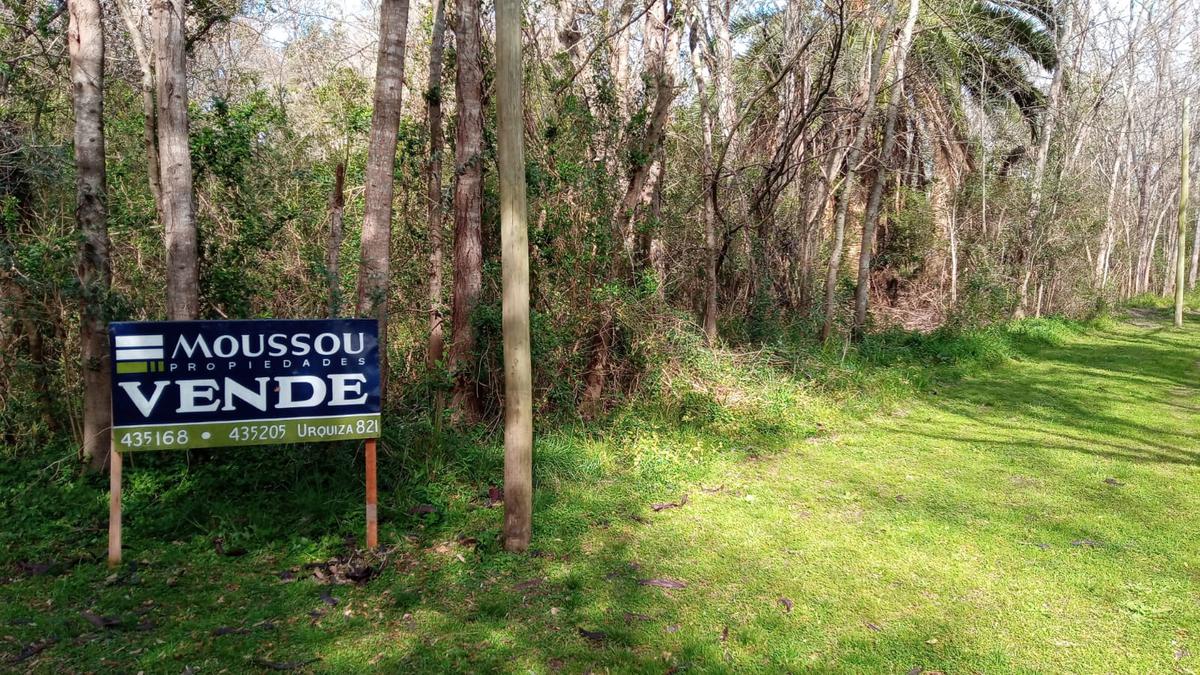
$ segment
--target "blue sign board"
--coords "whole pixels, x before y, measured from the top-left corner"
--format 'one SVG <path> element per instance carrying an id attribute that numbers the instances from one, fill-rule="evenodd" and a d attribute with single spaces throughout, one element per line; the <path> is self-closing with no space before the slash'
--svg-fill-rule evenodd
<path id="1" fill-rule="evenodd" d="M 337 319 L 329 320 L 278 320 L 115 322 L 109 325 L 112 371 L 113 449 L 124 451 L 307 442 L 378 437 L 380 429 L 380 388 L 378 323 L 370 319 Z"/>

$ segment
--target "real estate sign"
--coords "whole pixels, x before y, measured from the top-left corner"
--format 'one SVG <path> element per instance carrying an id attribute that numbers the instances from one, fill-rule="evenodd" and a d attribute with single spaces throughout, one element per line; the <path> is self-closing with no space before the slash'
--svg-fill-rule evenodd
<path id="1" fill-rule="evenodd" d="M 367 319 L 291 320 L 117 322 L 110 324 L 112 375 L 113 448 L 118 452 L 378 438 L 380 430 L 380 390 L 377 321 Z"/>

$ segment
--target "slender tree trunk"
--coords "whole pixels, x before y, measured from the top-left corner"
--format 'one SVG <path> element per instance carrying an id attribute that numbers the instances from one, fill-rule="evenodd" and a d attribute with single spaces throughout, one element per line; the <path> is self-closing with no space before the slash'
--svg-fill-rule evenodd
<path id="1" fill-rule="evenodd" d="M 1176 277 L 1175 270 L 1177 254 L 1177 248 L 1178 240 L 1176 228 L 1170 228 L 1166 233 L 1164 266 L 1165 272 L 1162 280 L 1162 290 L 1161 295 L 1164 297 L 1171 297 L 1174 293 Z"/>
<path id="2" fill-rule="evenodd" d="M 735 95 L 731 71 L 733 63 L 733 52 L 731 22 L 735 0 L 709 0 L 709 11 L 713 25 L 712 55 L 713 59 L 710 69 L 712 73 L 712 82 L 716 105 L 716 128 L 720 133 L 716 135 L 723 139 L 731 129 L 737 116 Z"/>
<path id="3" fill-rule="evenodd" d="M 482 238 L 481 225 L 483 161 L 482 68 L 480 49 L 479 0 L 458 0 L 458 15 L 455 27 L 457 68 L 456 85 L 457 128 L 456 133 L 456 180 L 454 196 L 455 237 L 452 318 L 452 340 L 449 363 L 455 379 L 453 404 L 456 422 L 474 423 L 480 419 L 482 412 L 476 389 L 477 384 L 473 368 L 475 337 L 471 321 L 482 290 Z"/>
<path id="4" fill-rule="evenodd" d="M 1154 218 L 1154 226 L 1148 242 L 1140 283 L 1141 292 L 1150 292 L 1153 276 L 1155 255 L 1158 248 L 1158 241 L 1162 231 L 1163 222 L 1167 211 L 1163 210 L 1158 216 Z M 1174 199 L 1175 191 L 1173 191 L 1170 199 Z M 1170 267 L 1170 259 L 1166 262 Z"/>
<path id="5" fill-rule="evenodd" d="M 1095 263 L 1094 278 L 1098 288 L 1102 289 L 1107 278 L 1107 270 L 1109 262 L 1109 257 L 1115 235 L 1114 210 L 1118 182 L 1123 154 L 1122 150 L 1119 146 L 1112 167 L 1107 205 L 1105 213 L 1105 225 L 1101 235 L 1100 244 Z"/>
<path id="6" fill-rule="evenodd" d="M 876 97 L 878 92 L 883 56 L 887 45 L 887 36 L 890 31 L 890 23 L 896 7 L 893 3 L 882 30 L 878 31 L 877 42 L 869 66 L 868 81 L 863 101 L 863 112 L 846 155 L 845 176 L 837 192 L 833 230 L 833 238 L 824 289 L 824 313 L 821 335 L 822 342 L 828 341 L 831 336 L 836 315 L 836 290 L 845 239 L 845 225 L 854 191 L 855 178 L 862 155 L 866 136 L 873 123 Z"/>
<path id="7" fill-rule="evenodd" d="M 143 110 L 143 145 L 146 156 L 148 181 L 158 217 L 162 221 L 162 203 L 158 148 L 156 135 L 157 123 L 157 116 L 154 91 L 155 85 L 153 58 L 142 37 L 140 21 L 135 18 L 126 0 L 116 0 L 116 4 L 128 31 L 141 71 L 141 94 Z"/>
<path id="8" fill-rule="evenodd" d="M 908 54 L 919 9 L 919 0 L 910 0 L 908 16 L 896 45 L 894 56 L 895 66 L 890 97 L 886 112 L 883 140 L 879 151 L 880 163 L 864 214 L 862 241 L 859 261 L 853 334 L 856 339 L 861 338 L 865 329 L 869 294 L 872 251 L 884 188 L 889 174 L 887 168 L 895 141 L 896 120 L 902 97 Z"/>
<path id="9" fill-rule="evenodd" d="M 1065 1 L 1058 3 L 1066 9 L 1056 32 L 1055 49 L 1060 60 L 1054 69 L 1047 103 L 1042 113 L 1041 127 L 1033 174 L 1031 178 L 1031 188 L 1030 205 L 1023 224 L 1019 256 L 1024 268 L 1017 291 L 1017 301 L 1012 315 L 1014 319 L 1024 318 L 1027 311 L 1029 282 L 1033 274 L 1035 264 L 1039 221 L 1041 214 L 1046 170 L 1050 153 L 1052 136 L 1056 127 L 1059 103 L 1062 91 L 1065 66 L 1062 62 L 1064 36 L 1069 35 L 1070 11 Z"/>
<path id="10" fill-rule="evenodd" d="M 445 304 L 443 298 L 443 275 L 444 231 L 442 185 L 442 165 L 444 142 L 442 114 L 442 87 L 445 23 L 445 0 L 435 0 L 426 98 L 429 141 L 429 160 L 427 166 L 427 225 L 430 244 L 429 257 L 430 280 L 428 290 L 430 331 L 425 364 L 432 371 L 439 367 L 445 356 L 444 337 Z M 441 430 L 445 392 L 440 385 L 434 393 L 433 421 L 436 430 Z"/>
<path id="11" fill-rule="evenodd" d="M 390 251 L 394 188 L 394 167 L 401 107 L 409 0 L 382 0 L 380 12 L 381 18 L 372 119 L 369 139 L 356 312 L 361 316 L 377 318 L 380 344 L 381 400 L 386 402 L 386 391 L 388 376 L 388 302 L 390 275 Z"/>
<path id="12" fill-rule="evenodd" d="M 106 206 L 105 144 L 103 118 L 104 46 L 100 0 L 70 0 L 68 40 L 75 126 L 74 145 L 76 168 L 76 222 L 80 235 L 78 274 L 80 285 L 80 352 L 83 377 L 83 434 L 82 453 L 94 470 L 102 469 L 107 463 L 110 452 L 111 425 L 110 370 L 105 306 L 111 283 Z"/>
<path id="13" fill-rule="evenodd" d="M 156 58 L 157 102 L 158 106 L 157 131 L 161 178 L 161 213 L 166 240 L 167 292 L 167 315 L 170 320 L 192 320 L 199 316 L 199 277 L 197 231 L 193 203 L 192 169 L 189 149 L 185 41 L 184 29 L 186 16 L 184 0 L 154 0 L 154 54 Z"/>
<path id="14" fill-rule="evenodd" d="M 1195 217 L 1195 223 L 1193 231 L 1190 268 L 1188 278 L 1188 289 L 1196 288 L 1198 269 L 1200 266 L 1200 213 Z"/>
<path id="15" fill-rule="evenodd" d="M 430 269 L 429 295 L 430 333 L 427 354 L 427 365 L 434 368 L 444 357 L 444 335 L 443 331 L 444 315 L 442 266 L 443 256 L 442 162 L 443 144 L 442 113 L 441 104 L 445 23 L 444 14 L 444 0 L 435 0 L 428 82 L 426 97 L 430 155 L 427 167 L 427 218 L 430 243 L 429 265 Z"/>
<path id="16" fill-rule="evenodd" d="M 626 190 L 618 214 L 618 239 L 623 242 L 624 253 L 632 272 L 634 217 L 653 164 L 664 138 L 671 105 L 675 97 L 674 62 L 672 56 L 678 52 L 680 36 L 674 25 L 674 8 L 664 3 L 656 3 L 646 14 L 647 68 L 648 77 L 647 98 L 653 106 L 640 138 L 636 155 L 645 159 L 630 171 Z"/>
<path id="17" fill-rule="evenodd" d="M 1175 309 L 1174 324 L 1176 328 L 1182 328 L 1185 289 L 1186 237 L 1187 214 L 1189 195 L 1190 163 L 1189 158 L 1191 136 L 1190 129 L 1190 104 L 1191 100 L 1189 95 L 1183 102 L 1180 163 L 1181 169 L 1180 190 L 1178 206 L 1175 276 Z"/>
<path id="18" fill-rule="evenodd" d="M 708 344 L 715 345 L 717 338 L 717 244 L 712 187 L 713 175 L 713 116 L 711 111 L 708 78 L 701 59 L 700 48 L 706 42 L 701 25 L 701 19 L 698 10 L 692 18 L 689 50 L 692 69 L 695 77 L 700 116 L 700 123 L 703 142 L 701 153 L 701 218 L 705 243 L 705 259 L 704 274 L 705 280 L 703 322 L 703 328 Z"/>
<path id="19" fill-rule="evenodd" d="M 661 233 L 661 224 L 657 231 L 649 233 L 646 261 L 646 267 L 654 276 L 656 289 L 655 296 L 661 303 L 666 301 L 665 287 L 667 278 L 667 263 L 663 241 L 660 236 L 653 236 Z M 660 150 L 659 169 L 649 199 L 649 211 L 652 221 L 659 224 L 663 223 L 664 192 L 666 180 L 667 160 L 665 151 Z"/>
<path id="20" fill-rule="evenodd" d="M 496 38 L 497 152 L 500 186 L 503 294 L 502 301 L 505 389 L 504 547 L 510 551 L 525 551 L 530 543 L 532 507 L 532 456 L 533 434 L 529 321 L 529 270 L 524 150 L 523 143 L 524 120 L 522 90 L 521 0 L 496 0 Z"/>
<path id="21" fill-rule="evenodd" d="M 957 304 L 958 292 L 959 263 L 958 256 L 957 221 L 957 203 L 952 201 L 951 210 L 951 214 L 949 222 L 949 249 L 951 265 L 951 308 Z"/>
<path id="22" fill-rule="evenodd" d="M 335 168 L 334 184 L 329 203 L 329 213 L 330 225 L 326 256 L 326 270 L 329 295 L 329 315 L 332 319 L 340 314 L 341 294 L 340 255 L 344 232 L 343 227 L 345 162 L 339 162 Z"/>

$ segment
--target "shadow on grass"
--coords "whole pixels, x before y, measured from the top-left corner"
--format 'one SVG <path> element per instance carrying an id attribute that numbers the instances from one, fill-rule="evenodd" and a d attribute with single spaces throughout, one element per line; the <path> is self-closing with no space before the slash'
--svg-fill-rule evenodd
<path id="1" fill-rule="evenodd" d="M 780 611 L 741 624 L 732 616 L 668 632 L 680 623 L 680 600 L 703 605 L 703 588 L 664 590 L 637 583 L 688 563 L 667 545 L 660 560 L 633 560 L 634 543 L 663 536 L 645 509 L 673 484 L 633 478 L 624 465 L 610 475 L 604 462 L 557 459 L 553 452 L 583 452 L 583 447 L 560 447 L 537 461 L 536 555 L 516 556 L 498 550 L 500 510 L 481 508 L 481 491 L 500 480 L 501 456 L 495 444 L 465 438 L 436 451 L 419 445 L 420 427 L 390 439 L 380 468 L 385 544 L 398 547 L 379 576 L 362 587 L 333 588 L 337 607 L 321 600 L 322 587 L 306 579 L 282 584 L 277 573 L 344 551 L 343 539 L 361 532 L 361 476 L 354 445 L 334 445 L 311 449 L 323 454 L 298 461 L 274 450 L 233 451 L 190 470 L 181 455 L 132 462 L 127 510 L 128 558 L 143 560 L 140 584 L 108 584 L 97 554 L 103 547 L 104 504 L 101 480 L 59 481 L 57 494 L 4 497 L 18 507 L 6 542 L 33 542 L 0 554 L 10 566 L 33 556 L 95 556 L 66 576 L 22 578 L 3 590 L 14 598 L 0 614 L 8 622 L 33 612 L 38 625 L 9 628 L 15 644 L 28 644 L 54 630 L 63 642 L 45 651 L 38 665 L 175 672 L 190 665 L 237 667 L 254 655 L 277 661 L 322 657 L 312 669 L 329 672 L 396 671 L 583 671 L 594 666 L 626 671 L 777 669 L 875 669 L 930 661 L 929 630 L 944 636 L 935 661 L 1004 670 L 1013 667 L 1005 655 L 956 625 L 931 618 L 920 630 L 897 623 L 828 642 L 818 626 L 797 626 Z M 984 379 L 960 382 L 930 400 L 938 409 L 967 422 L 984 420 L 1004 441 L 969 423 L 964 431 L 943 431 L 901 418 L 881 420 L 893 445 L 924 440 L 1020 452 L 1016 466 L 1054 470 L 1054 453 L 1065 452 L 1145 463 L 1200 465 L 1195 434 L 1133 419 L 1121 407 L 1166 402 L 1195 391 L 1194 344 L 1173 331 L 1157 328 L 1136 335 L 1123 330 L 1096 333 L 1085 343 L 1056 347 L 1030 340 L 1021 349 L 1038 369 L 995 369 Z M 1044 504 L 971 503 L 920 498 L 898 503 L 865 474 L 839 478 L 873 498 L 873 510 L 970 530 L 990 521 L 1009 542 L 1025 536 L 1062 547 L 1079 540 L 1107 541 L 1108 533 L 1080 517 L 1061 522 L 1039 516 Z M 131 617 L 146 602 L 161 629 L 99 633 L 78 615 L 85 609 Z M 774 632 L 800 631 L 812 652 L 762 651 Z M 1143 506 L 1132 497 L 1095 496 L 1122 521 L 1134 522 Z M 235 620 L 244 628 L 268 620 L 274 631 L 215 637 L 212 631 Z M 749 435 L 727 441 L 741 447 L 786 447 L 795 440 Z M 243 559 L 217 556 L 209 542 L 215 535 L 250 551 Z M 857 593 L 889 593 L 866 575 L 849 583 Z M 766 562 L 728 561 L 753 577 Z M 407 510 L 424 502 L 436 507 L 432 516 L 416 517 Z M 1150 384 L 1163 396 L 1138 401 L 1136 392 Z M 720 479 L 701 468 L 686 480 Z M 780 367 L 779 378 L 803 380 Z M 602 530 L 604 545 L 596 550 L 594 534 Z M 13 482 L 30 492 L 37 481 Z M 62 493 L 73 495 L 67 504 L 53 500 Z M 1015 420 L 1038 419 L 1037 429 Z"/>

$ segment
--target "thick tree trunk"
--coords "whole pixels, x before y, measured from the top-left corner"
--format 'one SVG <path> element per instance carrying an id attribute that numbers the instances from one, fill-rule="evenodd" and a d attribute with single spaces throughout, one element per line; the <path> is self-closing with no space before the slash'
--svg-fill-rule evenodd
<path id="1" fill-rule="evenodd" d="M 192 170 L 189 150 L 185 42 L 184 32 L 186 4 L 184 0 L 154 0 L 154 46 L 158 112 L 157 131 L 161 178 L 161 214 L 166 241 L 167 315 L 170 320 L 192 320 L 199 316 L 199 278 L 197 233 L 193 202 Z"/>
<path id="2" fill-rule="evenodd" d="M 381 19 L 372 120 L 369 139 L 356 311 L 358 315 L 377 318 L 378 323 L 382 393 L 385 403 L 388 375 L 388 299 L 390 284 L 390 251 L 394 188 L 394 167 L 401 107 L 409 0 L 383 0 L 380 11 Z"/>
<path id="3" fill-rule="evenodd" d="M 654 266 L 654 251 L 662 245 L 658 235 L 662 232 L 658 217 L 661 213 L 660 204 L 656 207 L 656 196 L 661 197 L 661 190 L 665 177 L 665 153 L 660 150 L 652 164 L 650 174 L 644 186 L 638 209 L 640 213 L 646 213 L 650 216 L 641 227 L 636 228 L 635 272 L 639 275 L 649 272 L 656 273 Z"/>
<path id="4" fill-rule="evenodd" d="M 631 32 L 628 27 L 633 13 L 634 0 L 606 0 L 610 19 L 605 33 L 613 34 L 609 62 L 612 83 L 617 104 L 618 115 L 622 117 L 628 114 L 630 92 L 629 88 L 630 70 L 629 63 Z"/>
<path id="5" fill-rule="evenodd" d="M 456 132 L 454 212 L 455 224 L 454 271 L 452 309 L 452 340 L 449 363 L 455 378 L 453 404 L 456 422 L 474 423 L 482 416 L 474 367 L 475 337 L 472 324 L 472 317 L 480 297 L 482 286 L 482 237 L 481 226 L 483 161 L 482 68 L 480 49 L 480 33 L 479 0 L 459 0 L 457 22 L 455 26 L 457 67 L 456 86 L 457 127 Z"/>
<path id="6" fill-rule="evenodd" d="M 334 184 L 329 201 L 329 216 L 330 224 L 326 255 L 326 273 L 329 296 L 328 313 L 331 318 L 340 315 L 341 295 L 340 255 L 344 234 L 343 224 L 344 210 L 344 194 L 345 162 L 339 162 L 335 168 Z"/>
<path id="7" fill-rule="evenodd" d="M 496 0 L 496 19 L 497 162 L 499 170 L 502 253 L 502 306 L 505 384 L 504 547 L 510 551 L 525 551 L 530 543 L 532 508 L 532 453 L 533 437 L 531 363 L 529 324 L 529 270 L 524 150 L 523 142 L 524 120 L 522 93 L 521 0 Z"/>
<path id="8" fill-rule="evenodd" d="M 109 459 L 111 418 L 110 375 L 105 305 L 111 283 L 106 207 L 105 145 L 103 119 L 104 46 L 100 0 L 69 0 L 69 49 L 73 108 L 75 120 L 74 143 L 76 170 L 76 221 L 80 236 L 78 271 L 80 286 L 80 351 L 83 385 L 83 434 L 82 453 L 93 469 L 102 469 Z"/>
<path id="9" fill-rule="evenodd" d="M 862 241 L 859 260 L 853 333 L 856 338 L 861 338 L 866 324 L 869 293 L 872 252 L 884 187 L 890 173 L 887 169 L 895 142 L 896 120 L 902 97 L 907 60 L 919 7 L 919 0 L 910 0 L 908 15 L 901 34 L 897 42 L 894 57 L 895 66 L 891 92 L 886 112 L 883 140 L 879 152 L 880 165 L 875 178 L 864 215 Z"/>

